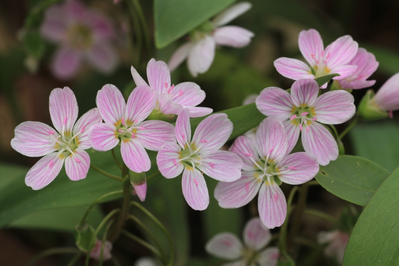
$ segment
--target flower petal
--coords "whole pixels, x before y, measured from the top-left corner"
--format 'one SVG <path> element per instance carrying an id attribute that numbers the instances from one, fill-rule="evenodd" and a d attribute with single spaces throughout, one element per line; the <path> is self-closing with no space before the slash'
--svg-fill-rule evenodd
<path id="1" fill-rule="evenodd" d="M 131 170 L 137 173 L 146 172 L 151 169 L 151 162 L 148 155 L 146 151 L 140 142 L 134 139 L 127 139 L 121 142 L 121 152 L 122 158 L 127 167 Z"/>
<path id="2" fill-rule="evenodd" d="M 58 137 L 59 135 L 53 128 L 41 122 L 26 121 L 20 124 L 15 128 L 15 137 L 11 141 L 11 145 L 13 149 L 22 154 L 26 156 L 33 157 L 38 157 L 46 155 L 56 151 L 54 143 L 54 139 Z"/>
<path id="3" fill-rule="evenodd" d="M 260 217 L 263 223 L 267 228 L 272 229 L 281 226 L 284 222 L 286 217 L 287 211 L 287 205 L 285 197 L 282 191 L 276 183 L 272 182 L 273 183 L 267 183 L 262 186 L 259 193 L 258 204 L 258 208 Z"/>
<path id="4" fill-rule="evenodd" d="M 181 174 L 184 168 L 183 164 L 179 161 L 180 157 L 181 147 L 177 144 L 173 142 L 169 142 L 164 144 L 158 153 L 156 158 L 158 167 L 159 170 L 164 177 L 169 179 L 177 176 Z"/>
<path id="5" fill-rule="evenodd" d="M 262 157 L 262 159 L 268 158 L 278 162 L 285 156 L 288 144 L 287 139 L 287 135 L 284 128 L 282 122 L 271 117 L 266 117 L 260 124 L 257 130 L 256 135 L 256 143 L 255 147 L 257 148 L 258 152 Z"/>
<path id="6" fill-rule="evenodd" d="M 322 125 L 314 121 L 309 127 L 309 131 L 302 130 L 302 143 L 305 151 L 315 156 L 319 164 L 324 166 L 328 164 L 332 160 L 336 160 L 338 156 L 338 148 L 337 144 L 335 140 L 329 131 Z"/>
<path id="7" fill-rule="evenodd" d="M 155 151 L 159 151 L 163 144 L 167 142 L 173 142 L 175 139 L 175 129 L 173 125 L 169 123 L 162 121 L 154 120 L 146 121 L 140 124 L 140 126 L 137 131 L 136 136 L 140 142 L 146 149 Z"/>
<path id="8" fill-rule="evenodd" d="M 45 156 L 38 161 L 28 172 L 25 179 L 25 185 L 32 187 L 33 190 L 38 190 L 43 188 L 52 182 L 60 172 L 62 168 L 65 159 L 60 158 L 55 152 Z"/>
<path id="9" fill-rule="evenodd" d="M 188 56 L 192 48 L 192 44 L 193 45 L 191 42 L 187 42 L 179 47 L 174 53 L 171 58 L 168 64 L 169 70 L 172 71 L 176 69 Z"/>
<path id="10" fill-rule="evenodd" d="M 59 132 L 62 134 L 66 132 L 72 133 L 72 130 L 77 118 L 78 114 L 78 107 L 76 98 L 72 90 L 67 87 L 62 88 L 64 89 L 59 88 L 53 89 L 50 94 L 49 101 L 50 116 L 54 126 L 57 130 Z"/>
<path id="11" fill-rule="evenodd" d="M 318 84 L 315 80 L 311 79 L 302 79 L 294 82 L 291 88 L 291 97 L 294 104 L 299 107 L 305 105 L 309 106 L 313 106 L 318 96 L 319 88 L 320 88 Z"/>
<path id="12" fill-rule="evenodd" d="M 308 31 L 304 30 L 300 32 L 299 36 L 298 41 L 299 48 L 303 56 L 306 60 L 311 66 L 316 66 L 321 61 L 319 60 L 323 60 L 322 56 L 324 51 L 324 47 L 322 39 L 318 31 L 317 31 L 313 29 L 309 29 Z"/>
<path id="13" fill-rule="evenodd" d="M 247 223 L 244 229 L 244 235 L 243 233 L 244 241 L 245 245 L 253 250 L 257 251 L 263 248 L 270 242 L 271 238 L 271 234 L 269 229 L 265 228 L 260 218 L 256 217 L 257 218 L 253 218 L 249 221 Z"/>
<path id="14" fill-rule="evenodd" d="M 180 147 L 184 148 L 186 146 L 184 145 L 189 145 L 191 141 L 191 131 L 190 118 L 189 116 L 190 114 L 188 109 L 184 109 L 179 115 L 176 121 L 176 125 L 175 129 L 176 135 L 176 139 Z"/>
<path id="15" fill-rule="evenodd" d="M 227 117 L 227 115 L 223 113 L 214 114 L 206 118 L 200 122 L 195 131 L 192 141 L 199 148 L 201 152 L 208 152 L 220 149 L 225 143 L 228 139 L 231 134 L 233 129 L 233 125 L 231 121 Z"/>
<path id="16" fill-rule="evenodd" d="M 48 40 L 55 42 L 62 42 L 65 36 L 67 29 L 67 24 L 64 18 L 65 15 L 62 6 L 53 5 L 46 9 L 44 20 L 40 28 L 40 32 L 43 37 Z"/>
<path id="17" fill-rule="evenodd" d="M 200 86 L 193 82 L 184 82 L 174 86 L 174 87 L 170 92 L 170 96 L 172 97 L 174 102 L 184 107 L 184 108 L 188 107 L 192 107 L 197 105 L 201 103 L 205 98 L 205 91 L 201 90 Z"/>
<path id="18" fill-rule="evenodd" d="M 211 114 L 213 111 L 213 109 L 205 107 L 185 107 L 190 110 L 190 117 L 194 118 L 198 117 L 202 117 L 206 115 Z"/>
<path id="19" fill-rule="evenodd" d="M 95 68 L 99 71 L 106 74 L 111 73 L 116 67 L 118 62 L 118 58 L 116 52 L 112 46 L 109 43 L 105 42 L 100 42 L 95 44 L 88 50 L 86 54 L 88 62 Z"/>
<path id="20" fill-rule="evenodd" d="M 134 81 L 136 85 L 136 87 L 145 85 L 148 86 L 148 85 L 138 72 L 136 70 L 132 65 L 131 68 L 131 74 Z"/>
<path id="21" fill-rule="evenodd" d="M 241 178 L 236 181 L 232 182 L 219 182 L 215 188 L 214 195 L 220 207 L 225 208 L 239 208 L 249 203 L 257 194 L 262 184 L 257 178 L 258 173 L 254 171 L 250 172 L 243 170 Z"/>
<path id="22" fill-rule="evenodd" d="M 231 152 L 233 152 L 238 155 L 242 159 L 243 163 L 243 170 L 246 171 L 252 171 L 257 169 L 258 168 L 254 166 L 254 162 L 258 161 L 259 159 L 258 153 L 254 145 L 256 145 L 254 143 L 249 137 L 245 136 L 239 136 L 234 142 L 230 149 Z"/>
<path id="23" fill-rule="evenodd" d="M 216 16 L 212 21 L 212 22 L 215 26 L 219 26 L 224 25 L 228 23 L 237 17 L 241 15 L 247 11 L 252 7 L 252 4 L 248 2 L 241 2 L 231 6 Z"/>
<path id="24" fill-rule="evenodd" d="M 259 265 L 276 266 L 277 266 L 279 255 L 279 249 L 276 247 L 272 247 L 266 249 L 260 253 L 259 254 L 258 261 Z"/>
<path id="25" fill-rule="evenodd" d="M 377 92 L 375 95 L 374 100 L 377 106 L 384 110 L 398 110 L 399 108 L 399 73 L 397 73 L 387 80 L 381 87 Z"/>
<path id="26" fill-rule="evenodd" d="M 51 69 L 54 75 L 58 78 L 62 80 L 66 80 L 74 77 L 77 73 L 81 64 L 82 59 L 82 55 L 78 52 L 70 48 L 66 47 L 60 47 L 56 52 L 52 60 Z"/>
<path id="27" fill-rule="evenodd" d="M 264 115 L 276 118 L 280 120 L 285 120 L 289 118 L 292 114 L 291 110 L 295 107 L 291 99 L 291 95 L 286 91 L 280 88 L 276 87 L 268 87 L 261 91 L 260 95 L 256 99 L 256 105 L 259 111 Z"/>
<path id="28" fill-rule="evenodd" d="M 96 104 L 103 120 L 107 123 L 116 126 L 117 123 L 124 117 L 124 113 L 126 108 L 126 103 L 120 90 L 115 86 L 111 84 L 107 84 L 102 87 L 102 89 L 98 91 L 96 98 Z"/>
<path id="29" fill-rule="evenodd" d="M 195 210 L 204 210 L 208 207 L 209 203 L 209 195 L 207 186 L 204 178 L 200 171 L 195 168 L 194 169 L 190 167 L 186 167 L 183 173 L 182 178 L 182 189 L 184 197 L 189 206 Z"/>
<path id="30" fill-rule="evenodd" d="M 79 143 L 79 148 L 85 150 L 91 148 L 91 141 L 89 137 L 89 131 L 91 127 L 95 124 L 101 123 L 102 119 L 99 111 L 98 108 L 93 108 L 88 111 L 82 116 L 81 116 L 75 124 L 74 128 L 73 129 L 73 135 L 79 133 L 78 139 Z"/>
<path id="31" fill-rule="evenodd" d="M 243 251 L 243 247 L 241 241 L 234 235 L 230 233 L 219 233 L 210 239 L 207 243 L 205 247 L 206 251 L 210 254 L 219 258 L 231 260 L 237 259 L 241 256 Z"/>
<path id="32" fill-rule="evenodd" d="M 317 100 L 314 106 L 314 111 L 319 122 L 327 124 L 339 124 L 343 123 L 347 121 L 355 115 L 356 109 L 354 102 L 354 98 L 351 94 L 346 91 L 340 90 L 332 91 L 322 94 Z"/>
<path id="33" fill-rule="evenodd" d="M 377 62 L 375 57 L 374 55 L 363 48 L 359 48 L 356 55 L 348 64 L 350 65 L 354 65 L 358 66 L 356 70 L 351 77 L 355 78 L 357 80 L 365 80 L 373 74 L 376 70 L 378 68 L 379 62 Z"/>
<path id="34" fill-rule="evenodd" d="M 298 125 L 299 124 L 295 124 L 295 121 L 288 120 L 288 121 L 283 122 L 284 128 L 287 134 L 287 138 L 288 144 L 286 154 L 289 154 L 294 148 L 298 141 L 300 132 L 301 131 Z"/>
<path id="35" fill-rule="evenodd" d="M 281 57 L 274 61 L 274 65 L 277 71 L 283 76 L 290 79 L 296 80 L 304 78 L 314 79 L 315 78 L 311 71 L 311 69 L 308 65 L 301 61 L 297 59 L 288 58 L 284 57 Z"/>
<path id="36" fill-rule="evenodd" d="M 158 106 L 159 111 L 164 114 L 173 114 L 178 115 L 183 109 L 184 108 L 180 105 L 174 102 L 172 98 L 169 94 L 159 94 L 157 98 Z"/>
<path id="37" fill-rule="evenodd" d="M 233 47 L 238 48 L 247 46 L 250 43 L 251 39 L 254 35 L 255 34 L 248 30 L 241 27 L 235 26 L 226 26 L 224 27 L 218 28 L 214 31 L 213 36 L 215 40 L 216 44 L 220 45 Z"/>
<path id="38" fill-rule="evenodd" d="M 90 129 L 89 134 L 89 138 L 91 141 L 92 148 L 99 151 L 107 151 L 113 149 L 119 142 L 119 140 L 116 134 L 116 130 L 114 126 L 104 123 L 94 124 Z"/>
<path id="39" fill-rule="evenodd" d="M 231 182 L 235 181 L 241 177 L 241 170 L 243 166 L 243 162 L 239 156 L 232 152 L 220 150 L 219 151 L 215 151 L 208 154 L 204 154 L 202 160 L 202 164 L 198 168 L 204 173 L 208 176 L 216 180 L 226 182 Z"/>
<path id="40" fill-rule="evenodd" d="M 353 37 L 346 35 L 339 38 L 335 41 L 326 47 L 325 51 L 324 58 L 326 65 L 329 69 L 332 69 L 339 66 L 343 66 L 350 62 L 355 56 L 357 52 L 358 48 L 358 43 L 351 38 Z"/>
<path id="41" fill-rule="evenodd" d="M 93 38 L 98 42 L 105 41 L 114 37 L 116 32 L 112 25 L 111 21 L 105 16 L 104 15 L 92 10 L 86 14 L 86 19 L 90 25 L 91 26 L 89 26 L 92 32 Z"/>
<path id="42" fill-rule="evenodd" d="M 189 71 L 192 76 L 196 77 L 199 72 L 201 74 L 206 72 L 210 67 L 214 59 L 215 51 L 216 44 L 214 39 L 210 36 L 206 35 L 203 39 L 193 44 L 191 48 L 189 53 L 187 62 Z"/>
<path id="43" fill-rule="evenodd" d="M 344 65 L 342 66 L 338 66 L 331 69 L 329 73 L 337 73 L 340 75 L 333 78 L 335 80 L 341 80 L 351 76 L 357 69 L 357 66 L 355 65 Z"/>
<path id="44" fill-rule="evenodd" d="M 127 103 L 125 116 L 127 119 L 135 124 L 141 123 L 145 119 L 148 117 L 156 105 L 156 91 L 147 86 L 137 86 L 131 93 L 128 99 Z"/>
<path id="45" fill-rule="evenodd" d="M 170 72 L 168 66 L 165 62 L 161 61 L 157 61 L 153 58 L 148 62 L 147 67 L 147 78 L 149 82 L 149 84 L 151 88 L 156 90 L 159 94 L 165 93 L 167 89 L 169 89 L 171 85 L 171 81 Z"/>
<path id="46" fill-rule="evenodd" d="M 147 189 L 147 182 L 143 182 L 145 183 L 138 185 L 132 184 L 133 187 L 136 194 L 139 198 L 141 202 L 144 202 L 146 197 Z"/>
<path id="47" fill-rule="evenodd" d="M 69 156 L 65 159 L 65 168 L 68 178 L 73 181 L 77 181 L 86 178 L 88 171 L 90 167 L 90 157 L 88 153 L 86 151 L 82 150 L 76 150 L 74 154 Z"/>
<path id="48" fill-rule="evenodd" d="M 281 160 L 276 166 L 282 171 L 289 170 L 288 172 L 279 175 L 280 180 L 285 183 L 293 185 L 303 184 L 315 177 L 319 170 L 319 165 L 317 162 L 316 158 L 312 155 L 308 153 L 304 152 L 299 152 L 292 154 L 288 155 Z"/>

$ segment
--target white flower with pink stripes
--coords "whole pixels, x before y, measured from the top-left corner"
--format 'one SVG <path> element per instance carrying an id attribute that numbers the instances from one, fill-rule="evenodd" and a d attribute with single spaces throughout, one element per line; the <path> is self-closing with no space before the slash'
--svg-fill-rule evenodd
<path id="1" fill-rule="evenodd" d="M 199 123 L 192 138 L 188 109 L 184 109 L 177 118 L 175 129 L 175 133 L 177 142 L 170 142 L 163 145 L 157 156 L 157 162 L 159 170 L 164 177 L 169 178 L 175 178 L 183 172 L 182 179 L 182 186 L 183 194 L 189 206 L 196 210 L 202 210 L 206 209 L 209 203 L 209 194 L 203 173 L 216 180 L 227 182 L 231 182 L 237 180 L 241 175 L 242 161 L 236 154 L 227 151 L 219 150 L 225 143 L 233 131 L 233 123 L 228 119 L 226 114 L 220 113 L 209 116 Z"/>
<path id="2" fill-rule="evenodd" d="M 219 182 L 215 190 L 215 197 L 222 208 L 238 208 L 243 206 L 250 202 L 259 192 L 258 203 L 259 215 L 264 225 L 269 228 L 274 228 L 282 225 L 286 217 L 287 211 L 287 205 L 285 197 L 279 186 L 282 182 L 293 185 L 301 184 L 311 180 L 320 169 L 315 157 L 305 152 L 300 152 L 287 155 L 293 149 L 288 146 L 287 136 L 283 124 L 276 119 L 269 117 L 262 121 L 258 128 L 256 133 L 255 142 L 250 138 L 243 136 L 238 137 L 232 146 L 230 150 L 240 156 L 244 163 L 242 177 L 236 181 L 231 183 Z"/>
<path id="3" fill-rule="evenodd" d="M 89 129 L 92 125 L 101 121 L 101 116 L 96 108 L 92 109 L 87 112 L 76 122 L 78 114 L 78 107 L 76 97 L 70 88 L 64 87 L 63 89 L 59 88 L 54 89 L 50 95 L 49 104 L 50 116 L 55 129 L 43 123 L 30 121 L 22 123 L 15 128 L 15 136 L 11 141 L 11 146 L 17 151 L 25 156 L 34 157 L 44 156 L 28 171 L 25 180 L 26 185 L 31 187 L 35 190 L 41 189 L 51 183 L 60 172 L 65 161 L 65 168 L 67 176 L 72 180 L 75 181 L 85 178 L 90 166 L 90 159 L 89 155 L 85 150 L 91 148 L 91 143 L 88 134 Z"/>
<path id="4" fill-rule="evenodd" d="M 298 140 L 300 132 L 302 133 L 301 140 L 305 151 L 315 156 L 320 165 L 327 165 L 331 160 L 335 160 L 338 156 L 338 148 L 337 143 L 328 129 L 320 123 L 334 125 L 343 123 L 349 120 L 355 114 L 356 108 L 354 104 L 354 97 L 346 91 L 341 90 L 331 91 L 325 93 L 318 97 L 319 89 L 317 82 L 311 79 L 302 79 L 294 82 L 291 88 L 291 94 L 281 88 L 273 87 L 265 88 L 258 97 L 256 101 L 256 105 L 259 111 L 265 115 L 276 118 L 283 122 L 288 135 L 288 150 L 292 150 Z"/>

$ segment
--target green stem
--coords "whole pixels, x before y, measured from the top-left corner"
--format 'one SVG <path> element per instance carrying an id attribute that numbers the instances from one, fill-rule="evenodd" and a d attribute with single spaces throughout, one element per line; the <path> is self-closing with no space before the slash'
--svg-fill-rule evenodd
<path id="1" fill-rule="evenodd" d="M 111 152 L 114 160 L 118 166 L 121 171 L 122 169 L 122 165 L 118 160 L 116 157 L 114 149 L 112 149 Z"/>
<path id="2" fill-rule="evenodd" d="M 140 61 L 140 56 L 142 52 L 142 33 L 141 31 L 139 19 L 137 15 L 136 14 L 135 9 L 132 2 L 131 1 L 127 1 L 129 10 L 131 17 L 133 25 L 135 31 L 136 41 L 137 39 L 136 46 L 136 55 L 135 59 L 138 61 L 133 63 L 135 63 L 136 66 Z"/>
<path id="3" fill-rule="evenodd" d="M 280 231 L 279 242 L 279 248 L 281 253 L 283 254 L 287 254 L 286 243 L 287 230 L 289 217 L 293 208 L 292 205 L 293 198 L 298 188 L 296 185 L 291 191 L 287 202 L 287 216 L 282 226 Z"/>
<path id="4" fill-rule="evenodd" d="M 151 179 L 160 173 L 161 172 L 157 171 L 151 175 L 146 177 L 146 179 L 147 181 Z"/>
<path id="5" fill-rule="evenodd" d="M 297 237 L 294 241 L 295 243 L 311 247 L 312 248 L 319 251 L 323 251 L 323 248 L 321 246 L 317 245 L 312 241 L 305 238 L 299 237 Z"/>
<path id="6" fill-rule="evenodd" d="M 312 180 L 314 181 L 310 181 L 307 183 L 309 187 L 311 186 L 320 185 L 320 183 L 316 180 Z"/>
<path id="7" fill-rule="evenodd" d="M 304 213 L 307 214 L 308 214 L 322 218 L 332 222 L 336 224 L 337 222 L 337 220 L 332 216 L 323 212 L 317 210 L 311 209 L 305 209 Z"/>
<path id="8" fill-rule="evenodd" d="M 148 28 L 142 9 L 138 0 L 132 0 L 134 6 L 138 15 L 142 27 L 146 48 L 148 53 L 150 53 L 151 49 L 150 48 L 150 39 L 149 35 Z M 150 58 L 152 57 L 151 55 Z"/>
<path id="9" fill-rule="evenodd" d="M 349 126 L 339 135 L 339 139 L 342 139 L 350 130 L 358 121 L 358 116 L 355 116 L 355 117 Z"/>
<path id="10" fill-rule="evenodd" d="M 121 233 L 133 240 L 139 243 L 150 250 L 156 255 L 159 257 L 161 257 L 161 255 L 159 251 L 153 246 L 145 241 L 134 235 L 123 229 Z"/>
<path id="11" fill-rule="evenodd" d="M 26 265 L 27 266 L 33 266 L 36 262 L 45 257 L 56 254 L 78 254 L 82 252 L 79 249 L 75 248 L 69 248 L 63 247 L 61 248 L 56 248 L 48 249 L 40 253 L 32 258 Z"/>
<path id="12" fill-rule="evenodd" d="M 335 137 L 334 137 L 338 142 L 339 138 L 340 140 L 339 135 L 334 125 L 329 125 L 329 126 L 332 130 L 334 134 Z"/>
<path id="13" fill-rule="evenodd" d="M 99 266 L 102 266 L 103 260 L 103 256 L 105 241 L 106 243 L 107 234 L 109 230 L 112 223 L 113 222 L 110 222 L 108 223 L 103 235 L 102 240 L 101 246 L 100 257 Z"/>
<path id="14" fill-rule="evenodd" d="M 90 167 L 94 170 L 103 175 L 112 179 L 122 182 L 124 180 L 121 177 L 113 175 L 104 171 L 97 167 L 92 164 L 90 164 Z"/>
<path id="15" fill-rule="evenodd" d="M 78 261 L 81 256 L 82 256 L 83 252 L 76 254 L 72 259 L 67 265 L 68 266 L 72 266 Z"/>

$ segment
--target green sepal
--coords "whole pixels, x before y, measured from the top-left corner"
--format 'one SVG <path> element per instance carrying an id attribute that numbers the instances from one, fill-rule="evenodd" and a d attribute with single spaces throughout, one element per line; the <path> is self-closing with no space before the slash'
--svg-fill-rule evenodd
<path id="1" fill-rule="evenodd" d="M 93 242 L 91 246 L 91 240 L 94 236 L 95 232 L 94 228 L 90 225 L 86 223 L 83 224 L 78 224 L 75 228 L 75 236 L 76 244 L 79 249 L 84 252 L 88 252 L 88 250 L 91 250 L 95 243 L 94 244 Z"/>
<path id="2" fill-rule="evenodd" d="M 375 103 L 373 97 L 374 99 L 374 91 L 369 89 L 362 99 L 359 105 L 358 109 L 358 113 L 361 118 L 367 121 L 371 121 L 384 119 L 388 117 L 389 115 L 387 111 L 379 109 L 377 105 Z"/>
<path id="3" fill-rule="evenodd" d="M 130 170 L 129 171 L 129 175 L 131 184 L 134 185 L 141 185 L 145 183 L 146 183 L 146 172 L 138 173 L 134 172 Z"/>
<path id="4" fill-rule="evenodd" d="M 154 109 L 148 117 L 147 119 L 150 120 L 159 120 L 167 122 L 172 123 L 176 121 L 176 115 L 174 114 L 165 114 L 161 112 L 157 109 Z"/>
<path id="5" fill-rule="evenodd" d="M 337 143 L 338 147 L 339 155 L 345 155 L 345 148 L 343 142 L 339 139 L 338 138 Z"/>

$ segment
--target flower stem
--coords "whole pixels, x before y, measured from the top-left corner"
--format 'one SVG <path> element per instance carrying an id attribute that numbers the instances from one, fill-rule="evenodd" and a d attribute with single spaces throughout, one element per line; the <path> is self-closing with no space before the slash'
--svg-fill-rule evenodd
<path id="1" fill-rule="evenodd" d="M 132 0 L 134 6 L 140 21 L 142 27 L 144 38 L 145 46 L 146 44 L 147 53 L 150 53 L 151 49 L 150 48 L 150 39 L 149 35 L 148 28 L 143 11 L 138 0 Z M 149 56 L 150 58 L 153 56 Z"/>
<path id="2" fill-rule="evenodd" d="M 337 220 L 332 216 L 323 212 L 317 210 L 311 209 L 305 209 L 304 213 L 307 214 L 313 215 L 321 218 L 325 219 L 334 223 L 337 223 Z"/>
<path id="3" fill-rule="evenodd" d="M 54 248 L 48 249 L 40 253 L 32 258 L 26 265 L 27 266 L 33 266 L 36 262 L 45 257 L 56 254 L 80 254 L 83 252 L 76 248 L 60 247 L 62 248 Z"/>
<path id="4" fill-rule="evenodd" d="M 339 139 L 342 139 L 350 130 L 358 121 L 358 116 L 355 116 L 355 117 L 349 126 L 339 135 Z"/>
<path id="5" fill-rule="evenodd" d="M 291 213 L 293 208 L 292 204 L 293 198 L 298 188 L 296 185 L 291 191 L 287 202 L 287 216 L 282 226 L 280 231 L 279 242 L 279 248 L 281 253 L 283 254 L 287 254 L 286 243 L 287 230 L 289 217 Z"/>
<path id="6" fill-rule="evenodd" d="M 92 164 L 90 164 L 90 167 L 94 170 L 103 175 L 112 179 L 122 182 L 124 180 L 121 177 L 113 175 L 104 171 L 101 169 L 97 167 Z"/>
<path id="7" fill-rule="evenodd" d="M 134 59 L 134 65 L 138 65 L 138 64 L 141 60 L 140 55 L 141 57 L 142 49 L 142 31 L 141 31 L 139 19 L 136 14 L 134 5 L 133 4 L 131 1 L 127 1 L 128 5 L 129 12 L 131 17 L 133 26 L 135 31 L 136 40 L 136 46 Z"/>
<path id="8" fill-rule="evenodd" d="M 112 149 L 112 151 L 111 149 L 112 155 L 114 159 L 114 160 L 118 166 L 121 171 L 122 169 L 122 164 L 117 160 L 114 149 Z"/>
<path id="9" fill-rule="evenodd" d="M 107 236 L 107 234 L 109 230 L 112 223 L 113 222 L 110 222 L 108 223 L 103 235 L 102 239 L 100 255 L 99 266 L 102 266 L 103 260 L 103 256 L 104 248 Z"/>
<path id="10" fill-rule="evenodd" d="M 159 257 L 161 257 L 161 255 L 157 249 L 150 244 L 136 236 L 123 229 L 121 233 L 133 240 L 139 243 L 150 250 L 156 255 Z"/>

